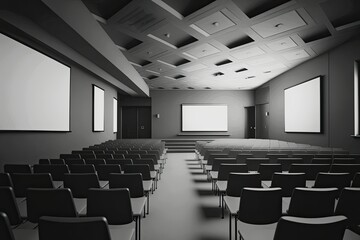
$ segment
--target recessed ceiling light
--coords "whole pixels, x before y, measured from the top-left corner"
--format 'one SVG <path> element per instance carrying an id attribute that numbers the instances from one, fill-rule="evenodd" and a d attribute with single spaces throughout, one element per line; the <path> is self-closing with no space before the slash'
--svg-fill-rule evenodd
<path id="1" fill-rule="evenodd" d="M 256 78 L 254 77 L 256 76 L 249 76 L 244 79 L 247 79 Z"/>
<path id="2" fill-rule="evenodd" d="M 216 27 L 219 26 L 219 22 L 213 22 L 212 25 Z"/>
<path id="3" fill-rule="evenodd" d="M 164 36 L 168 38 L 170 38 L 170 33 L 165 33 Z"/>
<path id="4" fill-rule="evenodd" d="M 271 73 L 271 71 L 265 71 L 262 73 Z"/>
<path id="5" fill-rule="evenodd" d="M 283 23 L 277 23 L 279 24 L 275 24 L 274 27 L 277 28 L 278 28 L 284 25 Z"/>

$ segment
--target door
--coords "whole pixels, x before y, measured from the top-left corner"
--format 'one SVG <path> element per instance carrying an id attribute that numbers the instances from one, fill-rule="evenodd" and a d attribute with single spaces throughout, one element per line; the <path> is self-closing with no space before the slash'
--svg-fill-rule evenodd
<path id="1" fill-rule="evenodd" d="M 255 106 L 250 106 L 252 107 L 246 107 L 246 125 L 245 134 L 245 138 L 255 138 Z"/>
<path id="2" fill-rule="evenodd" d="M 260 105 L 256 105 L 256 138 L 263 139 L 268 139 L 269 137 L 268 129 L 269 115 L 269 104 L 262 104 Z"/>
<path id="3" fill-rule="evenodd" d="M 149 107 L 122 107 L 122 138 L 126 139 L 147 138 L 151 138 L 151 108 Z"/>

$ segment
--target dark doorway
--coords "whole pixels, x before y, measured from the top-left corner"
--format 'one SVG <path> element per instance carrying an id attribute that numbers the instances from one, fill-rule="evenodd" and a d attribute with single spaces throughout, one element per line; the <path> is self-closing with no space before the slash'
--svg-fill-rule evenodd
<path id="1" fill-rule="evenodd" d="M 250 106 L 252 107 L 246 107 L 246 123 L 245 134 L 245 138 L 255 138 L 255 106 Z"/>
<path id="2" fill-rule="evenodd" d="M 260 105 L 256 105 L 256 138 L 263 139 L 268 139 L 269 137 L 268 127 L 269 111 L 269 104 L 262 104 Z"/>
<path id="3" fill-rule="evenodd" d="M 137 138 L 151 138 L 151 108 L 149 107 L 122 107 L 122 138 L 126 139 Z"/>

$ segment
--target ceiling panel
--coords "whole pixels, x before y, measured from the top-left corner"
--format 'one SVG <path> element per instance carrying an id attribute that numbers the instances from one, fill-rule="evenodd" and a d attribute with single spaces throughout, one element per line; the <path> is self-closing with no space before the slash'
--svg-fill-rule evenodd
<path id="1" fill-rule="evenodd" d="M 82 0 L 83 2 L 92 13 L 105 19 L 107 19 L 114 15 L 117 12 L 127 5 L 127 4 L 131 2 L 133 0 Z"/>
<path id="2" fill-rule="evenodd" d="M 226 34 L 223 34 L 216 38 L 216 40 L 223 44 L 230 49 L 231 49 L 248 44 L 254 42 L 254 40 L 242 31 L 237 30 Z"/>
<path id="3" fill-rule="evenodd" d="M 253 25 L 251 28 L 256 32 L 262 37 L 265 38 L 297 28 L 306 25 L 306 23 L 300 16 L 296 11 L 291 11 L 289 12 L 281 15 L 260 23 Z"/>
<path id="4" fill-rule="evenodd" d="M 307 29 L 298 33 L 298 34 L 303 40 L 306 43 L 312 42 L 323 38 L 330 37 L 331 35 L 331 34 L 327 28 L 326 26 L 321 24 L 322 25 L 317 25 L 309 29 Z"/>
<path id="5" fill-rule="evenodd" d="M 299 50 L 293 51 L 282 54 L 282 56 L 286 59 L 290 61 L 306 58 L 310 57 L 310 56 L 305 50 L 301 49 Z"/>
<path id="6" fill-rule="evenodd" d="M 159 60 L 162 60 L 160 61 L 165 62 L 175 66 L 179 66 L 190 62 L 190 61 L 186 59 L 176 55 L 172 54 L 171 55 L 163 56 L 165 57 L 160 57 Z"/>
<path id="7" fill-rule="evenodd" d="M 295 47 L 298 45 L 289 37 L 285 37 L 287 38 L 282 38 L 278 40 L 273 41 L 266 44 L 266 46 L 270 48 L 271 50 L 275 51 L 279 51 Z"/>
<path id="8" fill-rule="evenodd" d="M 165 3 L 180 14 L 185 17 L 197 11 L 215 1 L 216 0 L 180 0 L 182 1 L 176 0 L 162 0 L 156 2 L 163 2 Z"/>
<path id="9" fill-rule="evenodd" d="M 218 32 L 233 26 L 236 24 L 228 18 L 225 14 L 220 11 L 218 11 L 206 17 L 201 19 L 194 23 L 195 25 L 210 35 Z"/>
<path id="10" fill-rule="evenodd" d="M 290 2 L 290 0 L 257 0 L 243 1 L 239 0 L 241 1 L 234 1 L 235 4 L 238 5 L 241 10 L 250 18 L 254 17 L 260 14 L 270 10 L 283 4 Z"/>
<path id="11" fill-rule="evenodd" d="M 206 43 L 201 45 L 200 45 L 196 47 L 190 49 L 186 51 L 187 54 L 191 54 L 190 55 L 195 57 L 196 58 L 200 58 L 204 57 L 221 52 L 219 49 L 211 45 L 211 44 Z"/>
<path id="12" fill-rule="evenodd" d="M 257 56 L 265 54 L 265 51 L 258 47 L 253 47 L 251 48 L 245 49 L 238 51 L 232 52 L 231 55 L 240 60 L 241 60 Z"/>

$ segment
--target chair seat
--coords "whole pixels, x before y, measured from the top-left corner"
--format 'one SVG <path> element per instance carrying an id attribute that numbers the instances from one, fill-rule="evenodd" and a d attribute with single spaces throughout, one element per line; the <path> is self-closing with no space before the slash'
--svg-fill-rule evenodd
<path id="1" fill-rule="evenodd" d="M 99 181 L 100 186 L 101 188 L 105 188 L 109 183 L 109 181 Z"/>
<path id="2" fill-rule="evenodd" d="M 152 180 L 146 180 L 144 181 L 143 182 L 143 187 L 145 192 L 147 192 L 151 191 L 152 186 L 153 182 Z"/>
<path id="3" fill-rule="evenodd" d="M 250 224 L 245 223 L 241 221 L 238 221 L 238 231 L 242 238 L 246 240 L 272 240 L 274 236 L 277 224 L 278 223 L 260 225 Z"/>
<path id="4" fill-rule="evenodd" d="M 63 181 L 53 181 L 54 188 L 61 188 L 63 185 Z"/>
<path id="5" fill-rule="evenodd" d="M 360 240 L 360 225 L 356 225 L 358 226 L 352 226 L 351 225 L 350 230 L 346 230 L 350 232 L 348 233 L 347 234 L 349 236 L 353 236 L 353 238 L 347 238 L 350 240 L 350 239 L 354 239 L 355 240 L 355 239 Z M 345 240 L 346 240 L 345 236 L 344 239 Z M 344 234 L 346 235 L 346 233 Z"/>
<path id="6" fill-rule="evenodd" d="M 155 179 L 157 174 L 156 171 L 150 171 L 150 177 L 153 179 Z"/>
<path id="7" fill-rule="evenodd" d="M 234 197 L 228 196 L 224 196 L 224 201 L 231 215 L 236 215 L 239 209 L 240 201 L 240 197 Z"/>
<path id="8" fill-rule="evenodd" d="M 39 238 L 38 234 L 38 230 L 37 228 L 35 229 L 13 229 L 14 238 L 17 240 L 38 240 Z"/>
<path id="9" fill-rule="evenodd" d="M 129 240 L 133 239 L 133 236 L 135 232 L 135 224 L 133 223 L 128 223 L 130 224 L 120 225 L 109 225 L 109 229 L 111 237 L 111 239 L 116 240 Z"/>
<path id="10" fill-rule="evenodd" d="M 75 206 L 76 209 L 78 213 L 82 215 L 86 215 L 86 209 L 87 199 L 85 198 L 73 198 Z"/>
<path id="11" fill-rule="evenodd" d="M 212 169 L 212 165 L 205 165 L 205 170 L 207 171 L 211 171 Z"/>
<path id="12" fill-rule="evenodd" d="M 210 176 L 212 180 L 217 180 L 218 178 L 218 171 L 210 171 Z"/>
<path id="13" fill-rule="evenodd" d="M 160 165 L 159 164 L 155 164 L 154 166 L 154 170 L 157 171 L 161 170 L 160 169 Z"/>
<path id="14" fill-rule="evenodd" d="M 282 200 L 282 212 L 283 214 L 287 214 L 287 210 L 289 209 L 290 201 L 291 201 L 291 197 L 283 197 Z"/>
<path id="15" fill-rule="evenodd" d="M 141 216 L 145 206 L 146 202 L 146 197 L 140 197 L 138 198 L 131 198 L 131 205 L 134 217 L 135 216 Z"/>
<path id="16" fill-rule="evenodd" d="M 22 202 L 26 200 L 26 198 L 24 197 L 16 197 L 16 202 L 18 205 Z"/>
<path id="17" fill-rule="evenodd" d="M 220 192 L 226 192 L 227 186 L 227 181 L 217 181 L 216 184 L 217 187 Z"/>
<path id="18" fill-rule="evenodd" d="M 17 204 L 18 206 L 19 211 L 21 218 L 26 219 L 27 217 L 27 205 L 26 201 L 24 201 L 22 202 Z"/>

